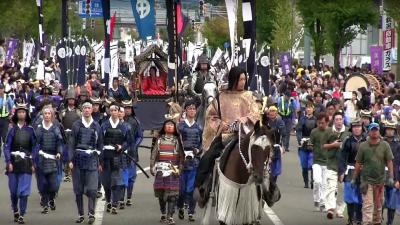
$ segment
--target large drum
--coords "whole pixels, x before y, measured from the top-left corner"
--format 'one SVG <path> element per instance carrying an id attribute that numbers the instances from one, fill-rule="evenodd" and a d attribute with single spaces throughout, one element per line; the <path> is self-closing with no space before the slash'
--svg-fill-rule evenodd
<path id="1" fill-rule="evenodd" d="M 374 91 L 376 96 L 383 95 L 384 88 L 384 84 L 382 79 L 378 76 L 370 74 L 353 74 L 346 79 L 344 89 L 347 92 L 357 91 L 361 88 L 363 87 L 367 90 L 373 88 Z"/>

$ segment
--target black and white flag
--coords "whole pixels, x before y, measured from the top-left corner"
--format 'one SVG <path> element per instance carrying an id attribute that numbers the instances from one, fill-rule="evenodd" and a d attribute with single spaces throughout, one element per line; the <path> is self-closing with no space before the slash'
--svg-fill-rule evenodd
<path id="1" fill-rule="evenodd" d="M 40 80 L 44 80 L 44 72 L 45 74 L 44 65 L 44 54 L 45 56 L 44 47 L 44 36 L 43 21 L 43 17 L 42 0 L 36 0 L 36 2 L 38 10 L 39 19 L 38 23 L 39 31 L 39 40 L 40 46 L 39 59 L 37 69 L 36 79 Z"/>
<path id="2" fill-rule="evenodd" d="M 242 3 L 243 27 L 244 25 L 244 36 L 243 43 L 245 43 L 247 62 L 247 70 L 250 87 L 253 91 L 257 89 L 257 83 L 255 79 L 253 81 L 253 78 L 256 72 L 256 65 L 255 61 L 256 47 L 255 43 L 256 41 L 256 25 L 255 0 L 243 0 Z"/>
<path id="3" fill-rule="evenodd" d="M 61 72 L 60 77 L 60 81 L 63 88 L 68 88 L 67 68 L 67 54 L 66 43 L 64 38 L 62 38 L 58 43 L 56 47 L 56 53 L 57 61 L 59 64 Z"/>

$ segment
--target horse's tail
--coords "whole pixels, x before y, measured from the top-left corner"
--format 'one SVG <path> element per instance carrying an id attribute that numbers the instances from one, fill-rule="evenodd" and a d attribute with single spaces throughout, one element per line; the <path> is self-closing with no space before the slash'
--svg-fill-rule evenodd
<path id="1" fill-rule="evenodd" d="M 212 209 L 214 208 L 212 204 L 213 204 L 213 202 L 210 198 L 209 201 L 208 201 L 204 211 L 204 215 L 202 221 L 201 220 L 201 225 L 210 225 L 211 223 Z"/>

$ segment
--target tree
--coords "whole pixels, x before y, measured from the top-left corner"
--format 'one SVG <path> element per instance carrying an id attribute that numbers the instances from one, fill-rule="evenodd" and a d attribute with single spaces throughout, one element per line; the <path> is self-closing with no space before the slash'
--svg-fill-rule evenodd
<path id="1" fill-rule="evenodd" d="M 188 24 L 184 31 L 182 35 L 183 39 L 184 42 L 186 43 L 190 41 L 191 42 L 195 42 L 196 33 L 192 27 L 191 28 L 191 24 Z"/>
<path id="2" fill-rule="evenodd" d="M 304 25 L 305 31 L 311 38 L 315 55 L 314 61 L 314 65 L 319 69 L 319 65 L 320 57 L 326 53 L 326 44 L 325 33 L 323 25 L 321 21 L 322 21 L 324 14 L 319 11 L 322 6 L 323 2 L 320 0 L 297 0 L 297 7 L 302 18 Z"/>
<path id="3" fill-rule="evenodd" d="M 271 1 L 267 0 L 269 1 L 257 1 L 256 4 L 256 21 L 257 39 L 257 43 L 261 44 L 265 42 L 269 44 L 271 43 L 274 26 L 273 22 L 276 17 L 275 12 L 274 14 L 275 1 Z"/>
<path id="4" fill-rule="evenodd" d="M 343 47 L 349 45 L 360 32 L 365 32 L 369 24 L 377 24 L 378 20 L 378 12 L 372 0 L 354 0 L 350 1 L 346 0 L 325 0 L 323 5 L 321 4 L 320 12 L 324 14 L 323 21 L 323 27 L 325 27 L 328 49 L 334 56 L 334 70 L 338 71 L 340 67 L 340 53 Z"/>
<path id="5" fill-rule="evenodd" d="M 203 32 L 202 30 L 204 36 L 208 41 L 208 45 L 214 49 L 215 49 L 222 46 L 225 42 L 229 42 L 229 27 L 228 22 L 225 18 L 221 17 L 216 17 L 211 20 L 206 22 L 205 23 L 203 27 Z"/>
<path id="6" fill-rule="evenodd" d="M 393 18 L 397 25 L 396 26 L 397 35 L 396 33 L 397 38 L 397 59 L 396 80 L 399 81 L 400 79 L 400 65 L 399 61 L 400 49 L 400 4 L 399 4 L 398 0 L 385 0 L 384 5 L 385 9 L 392 18 Z"/>
<path id="7" fill-rule="evenodd" d="M 4 18 L 0 20 L 0 34 L 5 37 L 15 37 L 21 39 L 33 37 L 34 38 L 38 38 L 38 13 L 36 3 L 36 1 L 16 0 L 11 1 L 0 1 L 0 18 Z M 60 37 L 61 31 L 61 1 L 57 0 L 58 1 L 43 1 L 43 9 L 44 21 L 43 26 L 47 38 L 56 38 Z M 70 6 L 74 8 L 69 13 L 69 21 L 73 21 L 72 31 L 81 31 L 82 27 L 81 20 L 75 13 L 75 4 L 70 3 Z M 76 23 L 77 20 L 81 23 Z M 10 19 L 3 19 L 8 18 Z"/>
<path id="8" fill-rule="evenodd" d="M 273 48 L 279 52 L 285 52 L 291 50 L 297 38 L 301 38 L 299 36 L 301 28 L 300 23 L 299 23 L 296 10 L 291 8 L 296 6 L 291 4 L 291 0 L 275 0 L 275 6 L 273 10 L 274 15 L 278 15 L 274 18 L 273 25 L 274 30 L 271 44 Z M 288 9 L 292 9 L 290 13 Z"/>

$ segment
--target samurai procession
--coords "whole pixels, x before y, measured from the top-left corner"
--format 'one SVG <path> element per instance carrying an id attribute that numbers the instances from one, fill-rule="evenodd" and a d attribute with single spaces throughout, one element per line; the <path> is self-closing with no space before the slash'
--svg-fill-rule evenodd
<path id="1" fill-rule="evenodd" d="M 159 224 L 240 225 L 400 225 L 400 67 L 398 63 L 400 36 L 400 0 L 84 0 L 0 0 L 0 191 L 0 224 L 36 224 L 155 225 Z"/>

